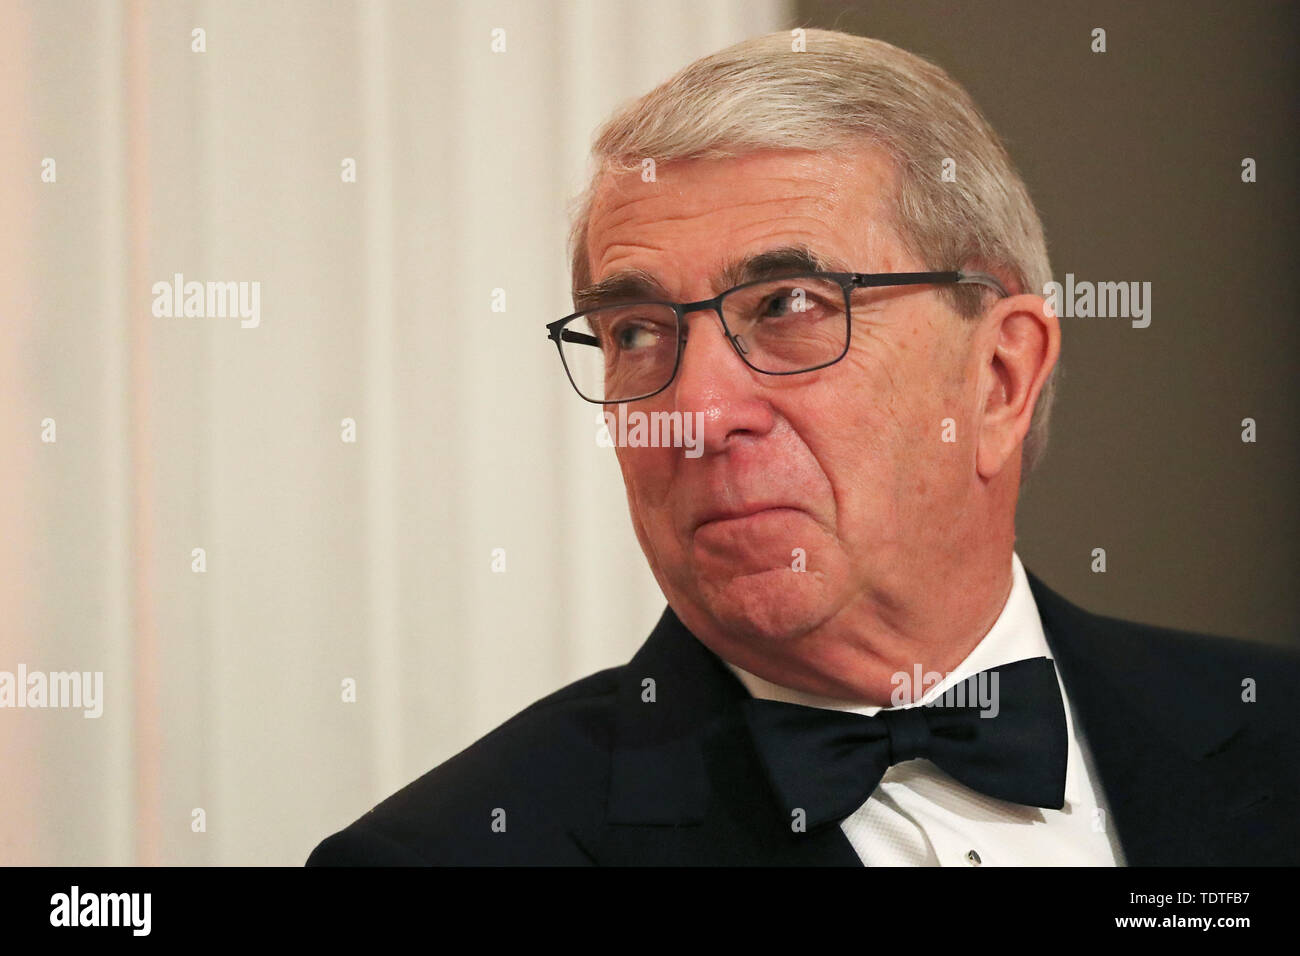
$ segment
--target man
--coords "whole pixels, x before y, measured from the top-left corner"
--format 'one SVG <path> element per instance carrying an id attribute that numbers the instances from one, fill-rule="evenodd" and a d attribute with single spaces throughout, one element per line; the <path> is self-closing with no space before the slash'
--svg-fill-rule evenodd
<path id="1" fill-rule="evenodd" d="M 1297 736 L 1281 713 L 1283 694 L 1298 685 L 1296 661 L 1274 650 L 1097 617 L 1070 604 L 1025 570 L 1013 550 L 1017 492 L 1045 442 L 1061 327 L 1038 293 L 1051 278 L 1039 217 L 1000 143 L 965 92 L 934 65 L 876 40 L 811 30 L 800 53 L 783 33 L 751 40 L 699 61 L 610 120 L 594 147 L 600 166 L 574 226 L 574 314 L 548 326 L 572 385 L 586 401 L 701 421 L 701 453 L 644 442 L 617 447 L 634 528 L 669 607 L 632 662 L 585 678 L 538 702 L 318 846 L 309 864 L 573 864 L 1120 865 L 1296 862 Z"/>

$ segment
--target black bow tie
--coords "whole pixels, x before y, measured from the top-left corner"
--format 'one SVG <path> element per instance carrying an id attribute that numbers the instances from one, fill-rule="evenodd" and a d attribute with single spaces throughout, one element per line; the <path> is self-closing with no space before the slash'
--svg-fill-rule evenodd
<path id="1" fill-rule="evenodd" d="M 866 802 L 890 765 L 924 757 L 966 786 L 992 797 L 1025 805 L 1059 809 L 1063 806 L 1068 742 L 1064 710 L 1052 660 L 1042 657 L 1018 661 L 975 674 L 935 699 L 935 704 L 879 711 L 875 717 L 756 698 L 742 703 L 756 747 L 785 811 L 804 810 L 808 829 L 843 820 Z M 985 700 L 993 689 L 995 705 L 983 711 L 979 703 L 982 680 Z"/>

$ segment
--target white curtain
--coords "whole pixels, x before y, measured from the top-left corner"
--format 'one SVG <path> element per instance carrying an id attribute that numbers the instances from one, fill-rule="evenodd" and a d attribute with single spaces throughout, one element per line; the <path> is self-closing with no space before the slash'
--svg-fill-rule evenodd
<path id="1" fill-rule="evenodd" d="M 0 864 L 301 864 L 316 842 L 538 698 L 581 676 L 628 659 L 664 605 L 633 536 L 612 450 L 596 446 L 596 410 L 571 393 L 542 325 L 567 312 L 566 208 L 583 183 L 591 134 L 601 117 L 696 57 L 749 35 L 792 26 L 788 4 L 771 0 L 467 3 L 169 2 L 5 3 L 0 18 L 0 449 L 0 672 L 103 672 L 102 717 L 74 708 L 0 708 Z M 179 273 L 185 282 L 258 284 L 259 315 L 157 316 L 160 292 Z"/>

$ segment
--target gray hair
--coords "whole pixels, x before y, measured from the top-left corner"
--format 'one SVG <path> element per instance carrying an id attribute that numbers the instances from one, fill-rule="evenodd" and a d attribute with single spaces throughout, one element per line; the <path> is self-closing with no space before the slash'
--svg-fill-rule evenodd
<path id="1" fill-rule="evenodd" d="M 592 151 L 594 171 L 586 190 L 577 200 L 570 241 L 573 292 L 590 284 L 586 228 L 598 182 L 605 172 L 639 169 L 647 156 L 659 163 L 690 158 L 729 158 L 764 149 L 851 149 L 867 143 L 881 147 L 895 164 L 898 186 L 890 223 L 908 251 L 924 262 L 926 270 L 977 269 L 997 275 L 1012 294 L 1041 290 L 1052 276 L 1041 222 L 1025 186 L 999 138 L 966 91 L 934 63 L 882 41 L 834 31 L 804 29 L 805 49 L 795 52 L 794 35 L 782 32 L 752 38 L 695 61 L 659 86 L 619 110 L 598 130 Z M 1040 458 L 1046 442 L 1056 376 L 1054 368 L 1038 397 L 1023 448 L 1022 482 Z M 942 290 L 958 313 L 968 319 L 980 316 L 986 290 L 971 286 L 949 286 Z M 943 181 L 940 173 L 946 161 L 955 164 L 955 181 Z"/>

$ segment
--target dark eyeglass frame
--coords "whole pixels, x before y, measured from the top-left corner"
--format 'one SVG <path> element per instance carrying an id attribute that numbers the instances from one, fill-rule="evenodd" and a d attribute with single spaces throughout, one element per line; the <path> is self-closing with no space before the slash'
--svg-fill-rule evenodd
<path id="1" fill-rule="evenodd" d="M 546 325 L 548 339 L 554 342 L 571 385 L 583 400 L 598 405 L 627 403 L 653 397 L 673 383 L 679 369 L 685 342 L 685 315 L 698 311 L 713 311 L 718 315 L 726 338 L 746 366 L 759 374 L 783 376 L 808 373 L 835 364 L 849 352 L 852 332 L 851 294 L 858 289 L 916 285 L 973 284 L 983 285 L 997 292 L 1000 298 L 1008 297 L 1009 293 L 997 278 L 986 273 L 959 271 L 933 271 L 929 272 L 880 273 L 803 272 L 754 280 L 731 288 L 710 299 L 686 303 L 677 303 L 660 300 L 641 300 L 603 305 L 581 310 Z M 775 372 L 758 368 L 750 362 L 727 324 L 722 304 L 728 296 L 747 288 L 777 281 L 805 279 L 830 280 L 840 285 L 844 295 L 846 330 L 845 346 L 839 355 L 829 361 L 803 369 Z M 609 400 L 589 399 L 577 385 L 565 359 L 562 341 L 599 347 L 597 339 L 585 333 L 565 330 L 567 325 L 591 313 L 614 307 L 628 307 L 646 305 L 664 306 L 674 309 L 677 322 L 677 349 L 672 373 L 660 388 L 634 397 Z"/>

